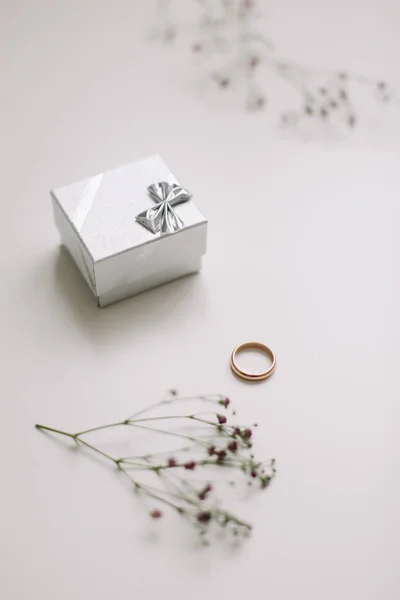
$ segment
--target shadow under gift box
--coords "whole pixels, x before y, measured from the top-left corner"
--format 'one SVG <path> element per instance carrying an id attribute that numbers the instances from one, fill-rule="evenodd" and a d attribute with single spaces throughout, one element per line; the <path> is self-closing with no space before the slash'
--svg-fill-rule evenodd
<path id="1" fill-rule="evenodd" d="M 153 233 L 135 219 L 139 214 L 156 205 L 147 192 L 148 186 L 164 181 L 179 184 L 160 156 L 156 155 L 57 189 L 51 192 L 55 219 L 63 244 L 69 251 L 101 307 L 195 272 L 200 269 L 202 255 L 206 252 L 207 222 L 197 208 L 192 198 L 173 208 L 183 223 L 182 228 L 172 233 Z"/>

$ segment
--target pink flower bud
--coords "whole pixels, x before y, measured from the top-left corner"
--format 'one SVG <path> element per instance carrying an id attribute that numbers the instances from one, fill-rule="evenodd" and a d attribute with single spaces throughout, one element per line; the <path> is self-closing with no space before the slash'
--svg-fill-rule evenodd
<path id="1" fill-rule="evenodd" d="M 228 408 L 228 407 L 230 403 L 230 399 L 226 397 L 226 398 L 220 400 L 219 403 L 220 405 L 226 407 L 224 408 Z"/>
<path id="2" fill-rule="evenodd" d="M 197 464 L 193 461 L 190 461 L 184 464 L 184 468 L 188 470 L 194 470 L 196 465 Z"/>
<path id="3" fill-rule="evenodd" d="M 238 448 L 238 445 L 236 440 L 233 440 L 229 443 L 228 448 L 231 452 L 236 452 Z"/>
<path id="4" fill-rule="evenodd" d="M 197 516 L 197 520 L 201 523 L 207 524 L 211 520 L 212 516 L 210 512 L 208 511 L 200 511 Z"/>

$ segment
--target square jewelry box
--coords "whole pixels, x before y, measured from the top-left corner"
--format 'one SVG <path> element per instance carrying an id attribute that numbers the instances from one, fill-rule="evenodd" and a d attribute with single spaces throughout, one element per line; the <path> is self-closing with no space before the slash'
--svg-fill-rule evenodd
<path id="1" fill-rule="evenodd" d="M 207 222 L 197 208 L 190 194 L 179 183 L 159 155 L 153 156 L 51 191 L 55 221 L 60 233 L 63 245 L 67 248 L 97 300 L 98 306 L 103 307 L 154 287 L 198 271 L 201 267 L 202 256 L 206 253 Z"/>

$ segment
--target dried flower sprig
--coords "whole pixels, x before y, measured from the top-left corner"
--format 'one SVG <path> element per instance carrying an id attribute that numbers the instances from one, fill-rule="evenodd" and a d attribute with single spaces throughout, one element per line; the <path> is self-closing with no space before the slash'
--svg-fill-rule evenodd
<path id="1" fill-rule="evenodd" d="M 301 98 L 298 107 L 281 113 L 281 123 L 285 126 L 297 124 L 301 121 L 315 120 L 326 123 L 337 122 L 351 128 L 355 127 L 359 119 L 357 112 L 357 87 L 369 90 L 377 101 L 383 104 L 400 105 L 400 97 L 387 82 L 344 70 L 333 71 L 328 69 L 309 67 L 280 58 L 270 40 L 259 28 L 262 15 L 258 0 L 193 0 L 192 5 L 196 7 L 198 14 L 190 49 L 196 60 L 207 63 L 211 72 L 211 78 L 221 90 L 227 90 L 235 84 L 242 83 L 246 91 L 246 107 L 252 111 L 264 110 L 268 103 L 268 99 L 262 77 L 262 71 L 269 80 L 276 78 L 287 84 Z M 158 26 L 153 30 L 153 37 L 164 42 L 172 42 L 178 37 L 178 14 L 174 12 L 172 0 L 158 0 Z"/>
<path id="2" fill-rule="evenodd" d="M 229 530 L 235 535 L 248 532 L 253 528 L 250 524 L 221 506 L 215 495 L 216 484 L 210 476 L 214 468 L 244 475 L 249 486 L 257 483 L 262 490 L 268 487 L 276 473 L 275 460 L 258 461 L 252 452 L 253 440 L 253 430 L 249 427 L 230 423 L 229 411 L 234 415 L 230 399 L 223 395 L 190 397 L 180 397 L 175 390 L 171 390 L 170 395 L 165 399 L 132 415 L 124 420 L 73 433 L 36 423 L 36 428 L 70 438 L 79 446 L 85 447 L 115 465 L 132 483 L 135 491 L 145 501 L 150 517 L 156 520 L 163 518 L 163 508 L 170 508 L 187 519 L 204 536 L 215 525 Z M 96 444 L 88 442 L 88 437 L 93 433 L 115 428 L 125 428 L 138 434 L 149 433 L 153 437 L 173 437 L 180 442 L 184 441 L 184 447 L 164 449 L 160 452 L 148 452 L 134 456 L 114 457 Z M 161 410 L 181 403 L 186 404 L 193 401 L 209 405 L 210 411 L 180 412 L 173 414 L 164 414 Z M 165 421 L 172 425 L 170 429 L 159 428 Z M 150 411 L 159 411 L 152 416 L 145 416 Z M 147 475 L 147 479 L 143 480 L 143 475 Z M 231 476 L 230 483 L 235 484 Z"/>

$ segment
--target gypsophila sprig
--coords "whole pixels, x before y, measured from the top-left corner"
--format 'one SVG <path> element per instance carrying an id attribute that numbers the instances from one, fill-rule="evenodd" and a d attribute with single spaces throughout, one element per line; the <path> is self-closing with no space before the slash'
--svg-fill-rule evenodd
<path id="1" fill-rule="evenodd" d="M 328 69 L 304 65 L 282 57 L 261 27 L 263 14 L 259 0 L 192 0 L 191 4 L 196 16 L 191 27 L 183 27 L 193 35 L 187 47 L 196 63 L 205 65 L 215 86 L 224 94 L 232 88 L 244 88 L 246 108 L 250 111 L 263 111 L 268 106 L 274 82 L 285 87 L 298 100 L 293 109 L 281 111 L 280 118 L 282 126 L 287 127 L 313 121 L 326 124 L 335 123 L 354 130 L 360 118 L 357 107 L 359 91 L 363 90 L 381 104 L 400 106 L 400 97 L 388 82 L 349 71 Z M 152 37 L 163 42 L 174 42 L 182 32 L 182 6 L 172 0 L 159 0 L 156 25 L 153 30 Z"/>
<path id="2" fill-rule="evenodd" d="M 203 539 L 215 528 L 222 528 L 236 536 L 250 532 L 252 525 L 223 507 L 216 493 L 216 488 L 224 482 L 231 486 L 236 484 L 231 477 L 236 474 L 252 485 L 256 483 L 261 490 L 269 486 L 276 473 L 275 460 L 259 461 L 251 452 L 253 434 L 251 428 L 231 422 L 233 412 L 231 400 L 222 395 L 205 395 L 194 397 L 181 397 L 176 390 L 171 390 L 167 398 L 133 414 L 123 420 L 73 433 L 36 423 L 36 428 L 71 439 L 77 446 L 99 455 L 117 468 L 120 473 L 130 481 L 134 490 L 144 502 L 150 518 L 156 521 L 163 519 L 168 509 L 180 515 L 200 533 Z M 112 432 L 118 429 L 128 433 L 134 444 L 146 433 L 150 442 L 153 446 L 160 441 L 168 441 L 168 447 L 163 447 L 162 451 L 138 453 L 133 456 L 114 456 L 92 441 L 92 435 L 105 431 Z M 179 409 L 194 402 L 206 410 L 187 411 Z M 165 409 L 174 413 L 165 414 Z"/>

